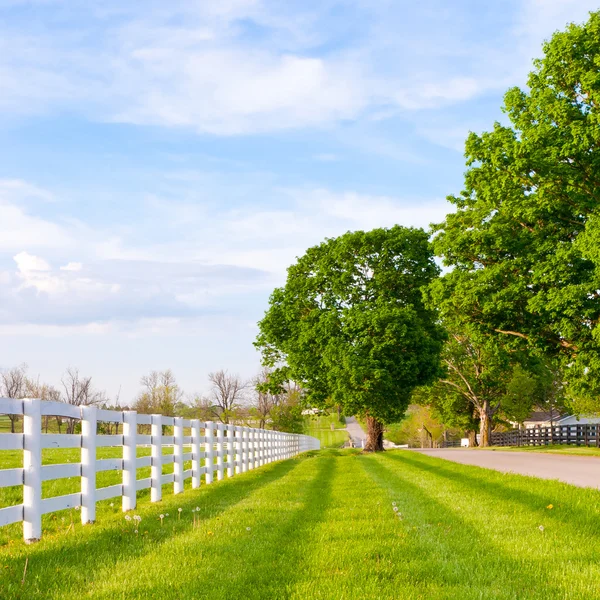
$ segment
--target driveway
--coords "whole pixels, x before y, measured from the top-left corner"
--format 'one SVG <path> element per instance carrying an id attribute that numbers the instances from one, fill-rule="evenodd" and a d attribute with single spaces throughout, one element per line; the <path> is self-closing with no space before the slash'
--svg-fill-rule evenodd
<path id="1" fill-rule="evenodd" d="M 455 448 L 457 449 L 419 449 L 411 450 L 430 456 L 444 459 L 463 464 L 483 467 L 503 472 L 509 472 L 537 477 L 545 479 L 557 479 L 563 482 L 582 487 L 589 487 L 600 489 L 600 457 L 582 456 L 568 456 L 547 453 L 494 451 Z"/>
<path id="2" fill-rule="evenodd" d="M 346 417 L 346 429 L 349 434 L 354 446 L 354 447 L 362 448 L 362 441 L 367 439 L 367 435 L 359 424 L 354 417 Z"/>

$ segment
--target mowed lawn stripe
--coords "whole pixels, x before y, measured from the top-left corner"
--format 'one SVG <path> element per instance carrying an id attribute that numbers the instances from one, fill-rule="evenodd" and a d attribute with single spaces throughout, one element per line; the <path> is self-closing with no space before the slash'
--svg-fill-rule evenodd
<path id="1" fill-rule="evenodd" d="M 242 475 L 176 496 L 165 496 L 162 502 L 155 504 L 143 502 L 134 513 L 143 516 L 136 536 L 133 521 L 126 522 L 117 498 L 113 514 L 104 514 L 101 521 L 91 526 L 77 525 L 78 512 L 74 515 L 75 527 L 69 532 L 68 522 L 55 533 L 45 534 L 41 542 L 27 547 L 18 539 L 0 549 L 0 598 L 65 598 L 96 597 L 102 587 L 118 584 L 120 597 L 137 597 L 128 594 L 127 588 L 119 585 L 123 582 L 137 579 L 145 581 L 155 572 L 164 573 L 177 578 L 180 572 L 179 566 L 184 556 L 163 560 L 165 549 L 175 544 L 178 538 L 189 536 L 193 530 L 193 509 L 200 508 L 196 516 L 200 526 L 196 531 L 203 529 L 208 533 L 207 523 L 214 527 L 222 515 L 254 494 L 289 476 L 292 487 L 297 480 L 290 475 L 299 465 L 299 461 L 291 460 L 269 465 Z M 148 554 L 159 557 L 151 568 L 139 570 L 134 563 Z M 26 582 L 21 585 L 25 556 L 29 558 Z M 168 514 L 161 527 L 160 514 Z M 178 508 L 182 508 L 181 518 L 178 518 Z M 204 540 L 197 546 L 202 547 L 208 540 Z"/>
<path id="2" fill-rule="evenodd" d="M 38 544 L 27 547 L 19 539 L 0 549 L 0 598 L 64 599 L 69 598 L 238 598 L 363 600 L 495 599 L 600 599 L 600 569 L 596 549 L 600 534 L 600 492 L 556 483 L 457 464 L 401 450 L 366 456 L 357 450 L 329 450 L 314 452 L 180 495 L 166 497 L 160 504 L 140 503 L 141 522 L 137 536 L 132 523 L 126 522 L 117 505 L 94 526 L 58 527 Z M 30 559 L 25 585 L 21 581 L 26 556 Z M 162 527 L 158 515 L 162 512 L 171 514 Z M 177 507 L 182 507 L 181 520 L 177 519 Z M 198 526 L 191 525 L 195 513 Z"/>
<path id="3" fill-rule="evenodd" d="M 336 465 L 335 459 L 293 461 L 298 466 L 285 476 L 260 489 L 216 518 L 207 520 L 198 528 L 156 551 L 122 565 L 126 573 L 124 580 L 128 591 L 126 597 L 144 599 L 219 598 L 280 598 L 299 573 L 299 567 L 310 531 L 322 517 L 323 509 L 328 503 L 331 484 Z M 96 589 L 96 598 L 116 598 L 122 589 L 120 581 L 111 581 Z"/>
<path id="4" fill-rule="evenodd" d="M 330 502 L 321 521 L 311 532 L 306 544 L 306 551 L 300 567 L 300 577 L 290 592 L 289 598 L 300 600 L 307 598 L 316 599 L 354 599 L 403 598 L 402 592 L 403 572 L 398 566 L 405 551 L 406 539 L 387 498 L 387 492 L 365 474 L 362 464 L 365 458 L 356 451 L 338 451 L 335 456 L 338 463 L 333 483 Z"/>
<path id="5" fill-rule="evenodd" d="M 438 556 L 436 560 L 422 561 L 423 579 L 433 581 L 438 579 L 443 586 L 462 584 L 461 598 L 554 598 L 563 600 L 581 598 L 600 598 L 600 587 L 597 583 L 600 573 L 594 546 L 600 532 L 597 518 L 600 496 L 596 490 L 583 490 L 563 484 L 460 465 L 403 451 L 368 457 L 382 469 L 373 469 L 382 484 L 387 481 L 390 489 L 407 492 L 402 495 L 406 519 L 418 534 L 416 548 Z M 435 597 L 453 597 L 442 595 L 441 591 Z"/>

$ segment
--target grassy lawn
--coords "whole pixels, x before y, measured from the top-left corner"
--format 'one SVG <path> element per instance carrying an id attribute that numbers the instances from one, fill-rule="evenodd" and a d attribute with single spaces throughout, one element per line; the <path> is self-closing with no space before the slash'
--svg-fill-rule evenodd
<path id="1" fill-rule="evenodd" d="M 461 465 L 405 451 L 363 456 L 354 450 L 324 450 L 281 462 L 177 496 L 167 495 L 158 506 L 142 500 L 136 513 L 143 517 L 137 534 L 116 507 L 102 507 L 95 525 L 84 527 L 77 523 L 69 530 L 71 514 L 57 516 L 39 544 L 25 546 L 14 529 L 14 539 L 0 547 L 0 599 L 19 598 L 146 598 L 367 599 L 600 599 L 600 563 L 597 558 L 597 544 L 600 537 L 600 495 L 598 491 Z M 29 560 L 25 584 L 21 584 L 26 556 Z M 192 509 L 198 506 L 197 524 L 194 528 Z M 159 513 L 169 513 L 161 527 Z"/>
<path id="2" fill-rule="evenodd" d="M 550 445 L 546 446 L 523 446 L 519 447 L 515 446 L 509 447 L 495 447 L 481 448 L 481 450 L 498 451 L 507 451 L 530 452 L 548 453 L 574 455 L 595 456 L 600 456 L 600 448 L 580 446 L 556 445 Z"/>
<path id="3" fill-rule="evenodd" d="M 345 422 L 338 420 L 337 415 L 333 413 L 328 415 L 306 417 L 305 422 L 305 433 L 318 439 L 321 443 L 321 448 L 339 448 L 343 446 L 348 439 L 348 434 L 345 430 Z"/>

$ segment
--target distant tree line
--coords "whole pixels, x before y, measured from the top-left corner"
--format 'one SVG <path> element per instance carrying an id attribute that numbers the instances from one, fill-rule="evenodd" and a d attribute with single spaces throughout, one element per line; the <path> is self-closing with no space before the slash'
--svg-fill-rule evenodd
<path id="1" fill-rule="evenodd" d="M 141 390 L 130 402 L 122 403 L 119 395 L 112 400 L 102 391 L 93 386 L 92 377 L 80 375 L 79 369 L 70 367 L 62 374 L 60 387 L 56 387 L 29 376 L 26 364 L 0 371 L 0 396 L 13 399 L 32 398 L 66 403 L 75 406 L 86 406 L 91 405 L 114 410 L 134 410 L 143 414 L 158 414 L 226 423 L 242 424 L 282 431 L 302 433 L 304 424 L 301 402 L 302 390 L 292 382 L 286 382 L 274 394 L 268 369 L 263 370 L 252 380 L 246 381 L 236 374 L 223 369 L 208 374 L 209 392 L 205 395 L 184 393 L 171 370 L 152 371 L 140 379 Z M 50 430 L 59 432 L 72 433 L 79 431 L 79 421 L 58 416 L 44 416 L 43 428 L 46 433 Z M 18 415 L 7 415 L 11 433 L 21 429 L 22 417 Z M 118 424 L 100 423 L 102 433 L 118 433 Z"/>

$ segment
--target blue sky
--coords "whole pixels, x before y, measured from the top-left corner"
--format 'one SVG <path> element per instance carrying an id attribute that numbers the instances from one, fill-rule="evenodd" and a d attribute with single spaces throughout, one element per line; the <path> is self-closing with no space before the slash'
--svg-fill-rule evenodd
<path id="1" fill-rule="evenodd" d="M 483 131 L 502 117 L 499 107 L 506 88 L 524 84 L 533 58 L 540 55 L 542 41 L 571 21 L 581 22 L 599 3 L 585 0 L 500 0 L 496 2 L 431 0 L 274 1 L 262 0 L 102 0 L 0 0 L 0 369 L 27 362 L 31 374 L 57 385 L 66 366 L 77 366 L 113 398 L 120 388 L 122 402 L 134 397 L 140 377 L 152 369 L 172 368 L 187 393 L 205 391 L 207 372 L 224 367 L 250 378 L 260 366 L 252 342 L 272 288 L 284 282 L 286 267 L 308 247 L 344 231 L 394 225 L 423 226 L 441 220 L 449 209 L 445 196 L 460 191 L 464 166 L 462 145 L 468 130 Z"/>

